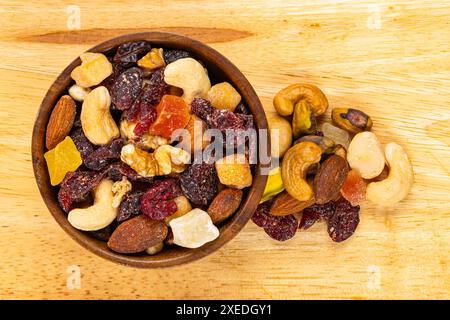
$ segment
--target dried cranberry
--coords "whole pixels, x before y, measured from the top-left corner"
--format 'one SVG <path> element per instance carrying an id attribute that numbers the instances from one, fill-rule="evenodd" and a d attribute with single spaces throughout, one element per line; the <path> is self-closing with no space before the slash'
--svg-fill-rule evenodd
<path id="1" fill-rule="evenodd" d="M 65 177 L 61 185 L 58 195 L 58 199 L 61 206 L 64 211 L 68 212 L 73 209 L 73 204 L 84 201 L 89 194 L 89 192 L 95 188 L 99 184 L 103 178 L 105 174 L 104 172 L 84 171 L 78 172 L 69 172 Z"/>
<path id="2" fill-rule="evenodd" d="M 182 58 L 192 57 L 191 53 L 188 52 L 183 50 L 166 50 L 168 51 L 164 51 L 164 59 L 166 63 L 167 64 L 168 64 Z"/>
<path id="3" fill-rule="evenodd" d="M 214 164 L 209 164 L 205 163 L 197 164 L 194 163 L 185 170 L 180 177 L 181 187 L 184 194 L 194 205 L 205 206 L 210 203 L 218 192 L 218 176 Z"/>
<path id="4" fill-rule="evenodd" d="M 181 195 L 181 190 L 177 180 L 173 179 L 165 179 L 167 180 L 162 180 L 155 183 L 142 195 L 141 200 L 141 210 L 144 214 L 152 219 L 157 220 L 163 220 L 168 216 L 176 212 L 177 208 L 176 203 L 172 199 L 180 195 Z"/>
<path id="5" fill-rule="evenodd" d="M 142 182 L 147 183 L 152 183 L 154 178 L 150 177 L 144 177 L 140 175 L 130 167 L 124 163 L 122 162 L 112 163 L 106 170 L 108 175 L 112 180 L 117 181 L 121 180 L 123 176 L 127 177 L 130 181 Z"/>
<path id="6" fill-rule="evenodd" d="M 289 215 L 285 216 L 278 216 L 270 220 L 269 224 L 263 230 L 272 238 L 278 241 L 285 241 L 292 238 L 295 234 L 297 230 L 298 226 L 298 222 L 297 218 L 293 215 Z"/>
<path id="7" fill-rule="evenodd" d="M 113 59 L 115 63 L 121 64 L 129 66 L 135 63 L 147 53 L 151 50 L 151 46 L 149 42 L 145 41 L 139 41 L 133 42 L 125 43 L 119 46 Z"/>
<path id="8" fill-rule="evenodd" d="M 142 95 L 142 100 L 154 106 L 158 105 L 161 99 L 168 91 L 168 86 L 164 80 L 164 69 L 159 69 L 154 72 L 151 76 L 149 80 L 145 80 L 145 84 Z"/>
<path id="9" fill-rule="evenodd" d="M 286 241 L 294 236 L 298 227 L 298 221 L 294 215 L 280 216 L 274 216 L 270 214 L 270 208 L 272 204 L 272 201 L 267 201 L 259 205 L 252 217 L 252 221 L 258 226 L 264 228 L 264 231 L 272 238 L 278 241 Z"/>
<path id="10" fill-rule="evenodd" d="M 117 221 L 122 222 L 132 217 L 140 214 L 141 213 L 140 204 L 140 199 L 141 197 L 144 193 L 141 191 L 133 191 L 133 192 L 126 194 L 118 209 Z"/>
<path id="11" fill-rule="evenodd" d="M 266 227 L 269 223 L 271 218 L 270 212 L 271 204 L 272 206 L 272 201 L 266 201 L 265 203 L 259 204 L 257 208 L 251 218 L 254 223 L 258 226 L 262 228 Z"/>
<path id="12" fill-rule="evenodd" d="M 115 81 L 113 86 L 111 90 L 111 100 L 115 108 L 119 110 L 126 110 L 130 108 L 138 97 L 141 91 L 143 79 L 141 70 L 135 67 L 127 70 L 120 74 Z"/>
<path id="13" fill-rule="evenodd" d="M 329 235 L 334 242 L 341 242 L 349 238 L 355 231 L 360 221 L 359 216 L 360 206 L 353 206 L 346 200 L 343 199 L 336 203 L 334 213 L 329 217 L 328 222 L 328 231 Z"/>
<path id="14" fill-rule="evenodd" d="M 309 207 L 304 209 L 301 221 L 298 229 L 303 229 L 305 230 L 309 228 L 316 222 L 322 219 L 328 219 L 334 212 L 335 206 L 333 201 L 321 205 L 319 204 L 315 204 Z"/>
<path id="15" fill-rule="evenodd" d="M 92 170 L 98 171 L 103 169 L 113 162 L 120 159 L 121 150 L 125 142 L 121 139 L 117 139 L 106 145 L 99 148 L 93 152 L 85 159 L 84 163 L 86 167 Z"/>
<path id="16" fill-rule="evenodd" d="M 74 130 L 73 130 L 70 136 L 84 160 L 92 153 L 94 152 L 94 147 L 87 138 L 84 133 L 82 129 L 83 128 L 78 128 Z"/>
<path id="17" fill-rule="evenodd" d="M 141 108 L 141 113 L 140 113 L 138 122 L 134 129 L 134 133 L 137 137 L 141 137 L 146 133 L 148 133 L 149 129 L 156 119 L 157 118 L 157 114 L 156 109 L 152 106 L 148 106 L 145 108 Z"/>

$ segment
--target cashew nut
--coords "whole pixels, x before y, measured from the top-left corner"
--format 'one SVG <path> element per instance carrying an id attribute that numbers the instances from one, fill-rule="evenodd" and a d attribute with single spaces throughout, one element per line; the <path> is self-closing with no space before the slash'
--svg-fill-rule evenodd
<path id="1" fill-rule="evenodd" d="M 288 150 L 284 156 L 281 167 L 281 172 L 283 183 L 287 192 L 294 198 L 300 201 L 309 201 L 313 196 L 313 191 L 311 187 L 305 179 L 308 169 L 311 165 L 319 162 L 321 158 L 322 150 L 317 144 L 313 142 L 306 141 L 296 144 Z"/>
<path id="2" fill-rule="evenodd" d="M 68 91 L 70 96 L 75 100 L 81 102 L 83 102 L 86 96 L 91 90 L 90 88 L 84 88 L 76 84 L 74 84 L 74 85 L 70 87 Z"/>
<path id="3" fill-rule="evenodd" d="M 273 101 L 273 105 L 278 113 L 283 116 L 288 116 L 292 114 L 294 110 L 294 106 L 302 100 L 306 100 L 310 106 L 315 116 L 318 116 L 324 114 L 328 107 L 328 101 L 326 97 L 322 91 L 317 87 L 313 85 L 307 84 L 293 84 L 283 89 L 276 94 Z"/>
<path id="4" fill-rule="evenodd" d="M 186 168 L 186 164 L 190 162 L 191 154 L 185 151 L 185 150 L 168 145 L 159 146 L 153 153 L 149 153 L 138 148 L 132 144 L 128 144 L 121 149 L 121 160 L 127 164 L 139 174 L 144 177 L 150 177 L 169 174 L 174 172 L 177 173 L 183 172 Z"/>
<path id="5" fill-rule="evenodd" d="M 175 61 L 167 65 L 164 71 L 164 81 L 168 84 L 182 89 L 183 93 L 182 97 L 189 105 L 195 96 L 205 97 L 211 87 L 211 84 L 208 76 L 203 66 L 199 62 L 192 58 L 184 58 Z"/>
<path id="6" fill-rule="evenodd" d="M 91 91 L 85 98 L 82 107 L 80 119 L 84 133 L 90 142 L 96 145 L 105 145 L 120 136 L 119 130 L 115 122 L 110 113 L 110 109 L 111 99 L 108 91 L 106 87 L 100 86 Z"/>
<path id="7" fill-rule="evenodd" d="M 82 62 L 80 66 L 78 66 L 72 70 L 71 75 L 72 79 L 74 79 L 77 85 L 84 88 L 88 88 L 99 84 L 105 79 L 113 73 L 112 64 L 108 60 L 106 56 L 100 53 L 87 52 L 79 56 Z"/>
<path id="8" fill-rule="evenodd" d="M 104 228 L 113 222 L 116 218 L 118 209 L 112 206 L 113 198 L 113 194 L 112 190 L 113 182 L 108 179 L 104 179 L 94 190 L 94 204 L 87 208 L 77 208 L 69 212 L 68 219 L 69 223 L 74 227 L 80 230 L 87 231 L 95 231 Z"/>
<path id="9" fill-rule="evenodd" d="M 132 184 L 128 181 L 127 177 L 123 176 L 121 180 L 114 183 L 112 187 L 113 196 L 113 200 L 112 205 L 114 208 L 118 208 L 120 205 L 125 194 L 132 190 Z"/>
<path id="10" fill-rule="evenodd" d="M 366 131 L 356 134 L 350 143 L 347 155 L 347 160 L 351 168 L 357 170 L 364 179 L 371 179 L 377 177 L 383 170 L 385 166 L 385 158 L 382 147 L 377 137 L 373 132 Z"/>
<path id="11" fill-rule="evenodd" d="M 389 175 L 387 178 L 381 181 L 369 183 L 366 192 L 366 197 L 371 201 L 376 204 L 384 206 L 391 206 L 404 199 L 409 192 L 412 186 L 414 178 L 413 173 L 412 166 L 404 149 L 399 145 L 393 142 L 385 145 L 385 156 L 390 168 Z"/>

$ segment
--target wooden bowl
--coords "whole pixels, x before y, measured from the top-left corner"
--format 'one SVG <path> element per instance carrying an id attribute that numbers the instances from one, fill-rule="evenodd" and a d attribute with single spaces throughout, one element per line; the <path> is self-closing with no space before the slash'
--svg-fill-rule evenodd
<path id="1" fill-rule="evenodd" d="M 45 203 L 53 216 L 62 228 L 81 245 L 99 256 L 118 263 L 136 267 L 149 268 L 172 266 L 190 262 L 206 256 L 218 249 L 238 234 L 250 218 L 261 198 L 268 177 L 262 174 L 262 168 L 269 165 L 257 164 L 254 171 L 253 185 L 249 188 L 238 212 L 220 227 L 220 235 L 216 240 L 196 249 L 188 249 L 175 246 L 166 246 L 162 252 L 153 256 L 141 254 L 135 255 L 126 255 L 113 252 L 107 247 L 106 243 L 96 239 L 86 233 L 72 227 L 69 223 L 66 215 L 59 206 L 57 199 L 57 188 L 51 186 L 44 156 L 46 127 L 51 113 L 57 101 L 73 82 L 70 76 L 71 71 L 82 62 L 77 58 L 60 74 L 48 91 L 41 105 L 35 122 L 32 140 L 32 155 L 35 177 L 40 191 Z M 212 83 L 228 80 L 240 93 L 253 115 L 258 129 L 267 129 L 267 121 L 260 101 L 251 85 L 241 72 L 228 60 L 218 52 L 201 42 L 182 36 L 174 34 L 157 32 L 146 32 L 119 36 L 100 44 L 87 51 L 96 52 L 106 52 L 124 43 L 142 40 L 147 40 L 154 46 L 185 50 L 191 52 L 207 66 Z M 270 142 L 268 142 L 268 150 L 270 150 Z"/>

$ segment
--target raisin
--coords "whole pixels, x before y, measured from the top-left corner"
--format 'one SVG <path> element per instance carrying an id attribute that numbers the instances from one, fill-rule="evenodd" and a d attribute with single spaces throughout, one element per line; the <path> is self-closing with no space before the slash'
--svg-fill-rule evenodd
<path id="1" fill-rule="evenodd" d="M 275 216 L 270 214 L 270 208 L 272 204 L 272 201 L 267 201 L 259 205 L 252 217 L 252 221 L 258 226 L 264 228 L 264 231 L 272 238 L 278 241 L 286 241 L 294 236 L 298 227 L 298 221 L 294 215 L 280 216 Z"/>
<path id="2" fill-rule="evenodd" d="M 134 64 L 146 54 L 151 50 L 151 46 L 149 42 L 145 41 L 138 41 L 136 42 L 131 42 L 120 45 L 117 49 L 116 53 L 113 58 L 113 61 L 118 64 L 129 66 Z"/>
<path id="3" fill-rule="evenodd" d="M 141 69 L 137 68 L 130 68 L 119 75 L 115 81 L 113 86 L 111 89 L 111 100 L 115 108 L 119 110 L 126 110 L 130 108 L 138 97 L 141 91 L 143 81 Z"/>
<path id="4" fill-rule="evenodd" d="M 341 242 L 349 238 L 355 231 L 360 221 L 359 216 L 360 206 L 353 206 L 346 200 L 341 200 L 335 204 L 335 209 L 333 215 L 329 217 L 328 222 L 328 231 L 329 235 L 334 242 Z"/>
<path id="5" fill-rule="evenodd" d="M 115 161 L 120 159 L 121 150 L 124 145 L 124 141 L 121 139 L 117 139 L 106 145 L 100 147 L 93 152 L 85 159 L 84 163 L 87 168 L 92 170 L 99 171 L 107 167 L 111 163 Z"/>
<path id="6" fill-rule="evenodd" d="M 251 113 L 248 107 L 242 102 L 241 101 L 235 109 L 235 112 L 241 114 L 248 115 L 252 114 Z"/>
<path id="7" fill-rule="evenodd" d="M 124 163 L 122 162 L 117 162 L 112 164 L 106 169 L 108 175 L 112 180 L 117 181 L 121 180 L 123 176 L 127 177 L 129 181 L 137 182 L 152 183 L 153 181 L 153 177 L 144 177 L 140 175 L 130 167 Z"/>
<path id="8" fill-rule="evenodd" d="M 61 185 L 58 195 L 58 199 L 61 206 L 64 211 L 68 212 L 73 209 L 74 204 L 84 201 L 89 196 L 89 192 L 95 188 L 99 184 L 103 178 L 105 174 L 104 172 L 84 171 L 77 172 L 69 172 L 65 177 Z"/>
<path id="9" fill-rule="evenodd" d="M 185 58 L 192 57 L 191 53 L 188 52 L 183 50 L 166 50 L 168 51 L 164 51 L 164 59 L 166 63 L 167 64 L 168 64 L 175 61 L 179 59 Z"/>
<path id="10" fill-rule="evenodd" d="M 334 202 L 330 201 L 330 202 L 323 204 L 315 204 L 309 207 L 304 209 L 301 221 L 298 229 L 303 229 L 305 230 L 311 227 L 314 223 L 319 221 L 322 219 L 327 219 L 334 213 L 335 207 Z"/>
<path id="11" fill-rule="evenodd" d="M 82 159 L 85 161 L 88 156 L 92 153 L 94 152 L 94 147 L 92 143 L 88 140 L 83 131 L 82 128 L 78 128 L 74 130 L 73 130 L 70 136 L 72 139 L 81 155 Z"/>
<path id="12" fill-rule="evenodd" d="M 147 87 L 143 90 L 142 99 L 155 107 L 159 103 L 162 97 L 167 93 L 168 93 L 169 87 L 164 80 L 164 68 L 156 71 L 151 75 L 150 79 L 145 81 Z"/>
<path id="13" fill-rule="evenodd" d="M 144 193 L 141 191 L 133 191 L 133 192 L 126 194 L 119 207 L 118 211 L 117 220 L 118 222 L 122 222 L 134 216 L 141 214 L 140 203 L 140 199 L 141 197 Z"/>
<path id="14" fill-rule="evenodd" d="M 297 230 L 298 226 L 298 222 L 297 218 L 293 215 L 289 215 L 285 216 L 278 216 L 274 218 L 276 219 L 271 219 L 269 224 L 263 230 L 272 238 L 278 241 L 285 241 L 292 238 L 295 234 Z"/>
<path id="15" fill-rule="evenodd" d="M 218 182 L 219 182 L 216 170 L 214 164 L 201 163 L 197 164 L 194 163 L 185 170 L 180 177 L 181 187 L 184 194 L 194 205 L 205 206 L 211 202 L 218 192 Z"/>
<path id="16" fill-rule="evenodd" d="M 155 108 L 151 105 L 147 105 L 145 108 L 141 108 L 141 112 L 140 113 L 138 122 L 134 129 L 134 134 L 138 137 L 142 137 L 146 132 L 147 134 L 151 126 L 155 121 L 157 117 L 157 113 Z"/>
<path id="17" fill-rule="evenodd" d="M 175 201 L 172 200 L 181 194 L 181 190 L 177 180 L 175 179 L 166 179 L 155 182 L 141 198 L 141 209 L 143 213 L 150 218 L 154 220 L 163 220 L 170 215 L 177 211 L 177 207 Z"/>

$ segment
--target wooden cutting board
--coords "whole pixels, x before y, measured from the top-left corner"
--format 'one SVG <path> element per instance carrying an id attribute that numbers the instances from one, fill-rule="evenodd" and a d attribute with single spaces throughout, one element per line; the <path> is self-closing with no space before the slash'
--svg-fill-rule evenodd
<path id="1" fill-rule="evenodd" d="M 340 298 L 360 299 L 383 298 L 450 298 L 450 253 L 450 131 L 450 2 L 441 0 L 384 2 L 380 1 L 147 1 L 3 1 L 0 5 L 0 198 L 0 298 L 97 298 L 101 299 L 118 298 L 194 299 L 199 298 L 266 298 L 271 299 Z M 360 225 L 352 239 L 338 245 L 329 240 L 324 223 L 320 223 L 283 244 L 271 240 L 251 221 L 233 241 L 211 256 L 189 265 L 163 270 L 139 270 L 114 264 L 87 252 L 67 236 L 51 217 L 39 195 L 32 172 L 30 145 L 33 122 L 42 98 L 60 71 L 78 55 L 96 43 L 116 35 L 145 30 L 157 30 L 177 32 L 204 41 L 225 55 L 239 67 L 254 86 L 268 112 L 273 112 L 271 101 L 277 91 L 291 83 L 304 82 L 318 85 L 327 95 L 332 107 L 347 106 L 360 108 L 373 117 L 375 132 L 384 143 L 395 141 L 405 147 L 414 165 L 415 183 L 407 199 L 394 208 L 385 209 L 366 203 L 362 204 Z"/>

